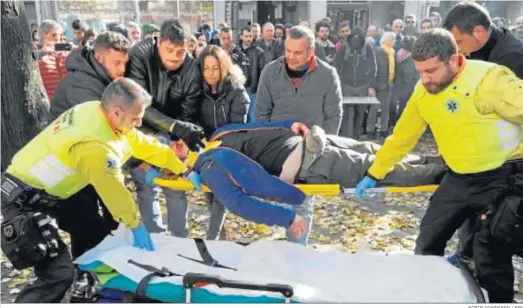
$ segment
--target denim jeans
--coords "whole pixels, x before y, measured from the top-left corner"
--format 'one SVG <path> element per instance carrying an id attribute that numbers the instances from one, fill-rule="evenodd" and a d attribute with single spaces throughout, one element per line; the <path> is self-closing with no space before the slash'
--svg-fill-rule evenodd
<path id="1" fill-rule="evenodd" d="M 212 193 L 204 193 L 207 201 L 207 207 L 210 214 L 210 218 L 207 231 L 206 238 L 208 240 L 218 240 L 221 231 L 223 227 L 226 215 L 225 207 L 216 199 Z"/>
<path id="2" fill-rule="evenodd" d="M 152 187 L 145 182 L 145 172 L 138 167 L 131 169 L 131 175 L 136 187 L 138 205 L 142 220 L 148 231 L 152 233 L 160 233 L 166 231 L 161 212 L 161 208 L 159 200 L 160 196 L 160 190 L 163 190 L 166 199 L 167 207 L 167 228 L 172 235 L 179 237 L 187 237 L 189 232 L 188 219 L 187 197 L 184 191 L 178 191 L 163 187 Z M 218 202 L 211 193 L 206 193 L 206 197 L 208 201 L 208 207 L 210 214 L 210 219 L 206 238 L 210 240 L 217 240 L 221 231 L 225 217 L 225 207 Z"/>
<path id="3" fill-rule="evenodd" d="M 173 236 L 182 237 L 188 237 L 188 226 L 187 219 L 188 215 L 187 206 L 187 197 L 184 191 L 178 191 L 163 187 L 152 187 L 145 182 L 145 173 L 141 168 L 137 167 L 131 170 L 131 175 L 136 187 L 138 206 L 144 224 L 148 231 L 152 233 L 160 233 L 166 231 L 161 212 L 160 201 L 160 189 L 163 190 L 166 199 L 167 209 L 167 228 Z"/>
<path id="4" fill-rule="evenodd" d="M 256 122 L 256 92 L 254 92 L 254 93 L 249 90 L 247 90 L 250 99 L 250 103 L 248 111 L 248 117 L 247 121 L 248 123 L 252 123 Z"/>

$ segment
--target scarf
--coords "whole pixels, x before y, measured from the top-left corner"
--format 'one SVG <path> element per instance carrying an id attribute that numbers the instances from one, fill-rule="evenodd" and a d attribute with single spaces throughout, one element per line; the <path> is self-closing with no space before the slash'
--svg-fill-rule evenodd
<path id="1" fill-rule="evenodd" d="M 388 75 L 389 84 L 393 84 L 395 72 L 395 52 L 393 48 L 386 45 L 382 45 L 381 47 L 384 52 L 388 55 L 389 77 Z"/>

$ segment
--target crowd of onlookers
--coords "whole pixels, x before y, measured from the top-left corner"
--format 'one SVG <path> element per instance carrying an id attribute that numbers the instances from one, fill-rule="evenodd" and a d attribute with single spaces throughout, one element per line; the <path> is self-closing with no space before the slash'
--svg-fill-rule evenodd
<path id="1" fill-rule="evenodd" d="M 358 26 L 352 27 L 349 22 L 341 22 L 335 29 L 330 18 L 324 18 L 312 26 L 315 36 L 315 53 L 317 58 L 335 67 L 341 82 L 343 97 L 363 96 L 375 96 L 380 103 L 379 105 L 343 105 L 343 117 L 339 133 L 344 136 L 359 138 L 373 138 L 385 136 L 390 132 L 402 111 L 418 78 L 418 74 L 414 68 L 410 53 L 417 36 L 432 28 L 441 26 L 442 18 L 437 12 L 433 12 L 429 18 L 418 21 L 415 15 L 407 15 L 403 20 L 398 19 L 387 25 L 384 29 L 371 25 L 365 30 Z M 253 122 L 256 118 L 256 94 L 261 73 L 266 64 L 284 55 L 284 41 L 293 25 L 267 23 L 262 26 L 256 22 L 234 32 L 228 25 L 222 23 L 216 28 L 209 24 L 203 24 L 198 31 L 188 37 L 187 48 L 188 54 L 195 58 L 199 57 L 206 46 L 210 44 L 220 46 L 230 57 L 233 63 L 241 68 L 246 79 L 244 85 L 250 100 L 248 120 Z M 35 42 L 36 56 L 40 62 L 40 69 L 48 96 L 52 99 L 56 87 L 67 72 L 65 60 L 70 51 L 92 44 L 97 36 L 83 20 L 72 21 L 74 40 L 67 43 L 61 24 L 52 20 L 44 20 L 38 29 L 33 29 L 33 38 Z M 119 33 L 129 40 L 131 46 L 149 38 L 159 38 L 161 29 L 153 24 L 140 25 L 134 22 L 124 24 L 111 23 L 107 25 L 107 30 Z M 510 25 L 508 20 L 494 17 L 493 22 L 500 27 L 509 27 L 516 37 L 523 39 L 523 16 L 516 19 L 514 25 Z M 302 21 L 300 25 L 311 27 L 309 21 Z"/>
<path id="2" fill-rule="evenodd" d="M 217 129 L 226 124 L 262 121 L 271 122 L 291 119 L 299 121 L 310 127 L 317 126 L 329 134 L 360 139 L 377 139 L 389 135 L 404 108 L 419 78 L 410 53 L 418 35 L 435 27 L 452 28 L 460 22 L 474 25 L 483 37 L 471 51 L 476 51 L 490 39 L 505 37 L 510 30 L 493 25 L 488 14 L 474 6 L 466 5 L 461 9 L 471 11 L 467 20 L 452 17 L 449 24 L 443 25 L 442 17 L 435 13 L 420 22 L 412 15 L 394 21 L 383 30 L 371 25 L 366 30 L 342 21 L 335 29 L 331 19 L 325 18 L 312 25 L 303 20 L 298 26 L 267 23 L 262 25 L 253 23 L 235 31 L 224 23 L 215 28 L 209 24 L 203 24 L 195 34 L 174 19 L 165 21 L 160 27 L 133 23 L 108 25 L 107 31 L 98 34 L 91 31 L 85 22 L 76 19 L 72 24 L 74 41 L 66 42 L 61 24 L 52 20 L 44 20 L 38 30 L 34 53 L 39 62 L 44 85 L 50 100 L 52 121 L 68 109 L 80 103 L 101 99 L 104 90 L 114 79 L 125 76 L 136 81 L 151 94 L 153 100 L 144 120 L 145 124 L 158 131 L 157 123 L 166 118 L 201 126 L 208 138 Z M 157 169 L 141 162 L 132 160 L 127 165 L 136 188 L 140 212 L 144 223 L 151 233 L 168 229 L 174 235 L 184 237 L 188 234 L 187 211 L 187 198 L 185 192 L 163 188 L 168 210 L 168 226 L 164 227 L 159 202 L 159 188 L 151 180 L 159 174 Z M 211 214 L 207 238 L 217 238 L 223 225 L 225 208 L 210 197 L 209 206 Z M 518 18 L 512 38 L 522 32 L 522 18 Z M 310 219 L 312 215 L 312 204 L 300 214 Z M 499 61 L 510 61 L 515 68 L 516 60 L 505 56 Z M 467 53 L 467 44 L 459 42 L 462 53 Z M 498 54 L 493 51 L 486 60 L 494 61 Z M 354 103 L 356 97 L 373 103 Z M 192 129 L 180 123 L 178 129 Z M 473 34 L 461 33 L 466 38 Z"/>

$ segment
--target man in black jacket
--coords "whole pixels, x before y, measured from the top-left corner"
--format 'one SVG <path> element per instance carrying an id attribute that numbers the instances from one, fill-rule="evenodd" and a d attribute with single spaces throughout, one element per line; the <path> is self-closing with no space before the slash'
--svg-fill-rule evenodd
<path id="1" fill-rule="evenodd" d="M 518 78 L 523 78 L 523 42 L 517 39 L 509 30 L 495 26 L 492 21 L 487 10 L 482 6 L 472 2 L 463 2 L 458 4 L 450 10 L 445 19 L 442 26 L 451 32 L 455 38 L 461 53 L 472 59 L 491 62 L 509 67 L 516 74 Z M 472 250 L 474 233 L 475 217 L 473 217 L 464 223 L 464 224 L 458 231 L 459 245 L 458 252 L 449 256 L 449 261 L 455 263 L 460 258 L 470 259 L 473 253 Z"/>
<path id="2" fill-rule="evenodd" d="M 162 25 L 159 38 L 153 38 L 142 41 L 131 48 L 125 76 L 134 80 L 147 90 L 152 95 L 152 106 L 146 110 L 143 120 L 145 125 L 156 131 L 170 131 L 171 135 L 184 140 L 190 148 L 197 152 L 203 145 L 201 139 L 204 135 L 202 128 L 190 123 L 196 119 L 197 108 L 200 98 L 202 85 L 200 68 L 197 61 L 188 55 L 187 45 L 190 35 L 181 25 L 178 20 L 167 20 Z M 161 232 L 165 230 L 160 209 L 158 189 L 151 180 L 159 171 L 154 168 L 143 163 L 138 167 L 132 168 L 131 174 L 136 186 L 139 209 L 145 226 L 151 232 Z M 163 190 L 166 198 L 169 218 L 168 228 L 174 236 L 184 237 L 188 236 L 188 226 L 185 222 L 184 215 L 180 217 L 179 213 L 186 213 L 187 199 L 184 191 L 176 191 L 164 188 Z M 166 127 L 164 123 L 172 123 Z"/>
<path id="3" fill-rule="evenodd" d="M 443 23 L 443 27 L 452 32 L 460 49 L 460 52 L 472 59 L 487 61 L 506 66 L 512 70 L 519 78 L 523 78 L 523 43 L 519 40 L 507 29 L 498 27 L 493 24 L 488 12 L 485 8 L 480 5 L 473 2 L 463 2 L 455 6 L 447 15 Z"/>
<path id="4" fill-rule="evenodd" d="M 347 38 L 347 42 L 343 43 L 335 58 L 334 65 L 340 78 L 342 85 L 343 97 L 356 97 L 375 96 L 376 70 L 376 59 L 374 50 L 372 46 L 366 42 L 362 27 L 356 26 Z M 340 132 L 340 136 L 359 139 L 357 138 L 363 134 L 364 129 L 363 125 L 365 113 L 368 105 L 343 105 L 343 117 Z"/>
<path id="5" fill-rule="evenodd" d="M 264 51 L 260 47 L 253 43 L 253 35 L 250 27 L 244 27 L 241 31 L 241 50 L 246 54 L 248 61 L 247 71 L 246 75 L 247 79 L 245 86 L 250 98 L 250 104 L 248 114 L 248 122 L 255 122 L 256 118 L 256 95 L 260 74 L 265 64 L 264 61 Z"/>
<path id="6" fill-rule="evenodd" d="M 219 35 L 220 42 L 221 46 L 227 53 L 231 58 L 234 64 L 240 67 L 245 76 L 248 74 L 247 70 L 248 62 L 247 57 L 244 52 L 240 48 L 240 47 L 233 43 L 233 31 L 228 27 L 223 27 Z"/>
<path id="7" fill-rule="evenodd" d="M 72 51 L 66 60 L 67 74 L 61 81 L 57 87 L 56 91 L 51 103 L 51 114 L 54 121 L 60 114 L 78 104 L 95 100 L 101 100 L 102 94 L 105 88 L 115 79 L 123 76 L 128 59 L 128 53 L 131 46 L 128 40 L 120 33 L 110 31 L 98 35 L 92 46 L 86 46 L 78 50 Z"/>

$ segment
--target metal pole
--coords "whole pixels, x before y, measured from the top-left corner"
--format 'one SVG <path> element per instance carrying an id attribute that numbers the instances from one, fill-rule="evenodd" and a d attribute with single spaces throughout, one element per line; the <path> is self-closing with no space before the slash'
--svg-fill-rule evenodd
<path id="1" fill-rule="evenodd" d="M 180 21 L 181 20 L 180 13 L 180 5 L 179 0 L 176 0 L 177 17 Z"/>
<path id="2" fill-rule="evenodd" d="M 37 17 L 37 23 L 39 27 L 41 23 L 42 22 L 41 11 L 41 6 L 40 8 L 41 2 L 39 1 L 35 1 L 35 9 Z"/>
<path id="3" fill-rule="evenodd" d="M 140 9 L 139 0 L 135 0 L 135 22 L 139 23 L 140 21 Z"/>

